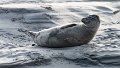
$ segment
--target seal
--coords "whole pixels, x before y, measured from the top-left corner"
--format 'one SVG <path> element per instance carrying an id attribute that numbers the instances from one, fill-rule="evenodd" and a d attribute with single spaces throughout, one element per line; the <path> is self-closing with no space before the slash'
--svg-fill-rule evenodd
<path id="1" fill-rule="evenodd" d="M 84 18 L 82 18 L 82 24 L 69 24 L 67 25 L 54 27 L 47 29 L 42 30 L 38 32 L 28 31 L 27 32 L 27 33 L 33 40 L 37 45 L 44 47 L 63 47 L 76 46 L 89 43 L 92 40 L 96 33 L 100 25 L 100 20 L 98 15 L 90 15 Z"/>

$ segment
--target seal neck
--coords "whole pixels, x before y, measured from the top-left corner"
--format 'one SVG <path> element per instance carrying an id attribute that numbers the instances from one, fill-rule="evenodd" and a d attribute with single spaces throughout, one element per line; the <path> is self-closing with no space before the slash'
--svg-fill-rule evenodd
<path id="1" fill-rule="evenodd" d="M 86 26 L 88 25 L 83 24 L 84 28 L 91 34 L 96 33 L 99 27 L 99 26 L 92 27 Z"/>

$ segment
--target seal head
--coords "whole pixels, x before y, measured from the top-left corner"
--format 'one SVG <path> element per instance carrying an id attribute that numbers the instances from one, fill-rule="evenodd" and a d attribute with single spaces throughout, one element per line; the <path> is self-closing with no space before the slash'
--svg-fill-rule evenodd
<path id="1" fill-rule="evenodd" d="M 101 24 L 100 23 L 100 20 L 98 15 L 90 15 L 85 18 L 81 18 L 83 19 L 81 21 L 86 25 L 89 27 L 96 27 L 94 26 L 99 27 L 95 25 Z"/>

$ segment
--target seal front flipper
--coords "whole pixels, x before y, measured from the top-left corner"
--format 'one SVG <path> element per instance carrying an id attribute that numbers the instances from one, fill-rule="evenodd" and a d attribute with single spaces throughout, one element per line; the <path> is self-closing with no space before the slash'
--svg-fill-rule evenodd
<path id="1" fill-rule="evenodd" d="M 75 26 L 78 24 L 70 24 L 68 25 L 63 26 L 59 29 L 63 29 Z"/>

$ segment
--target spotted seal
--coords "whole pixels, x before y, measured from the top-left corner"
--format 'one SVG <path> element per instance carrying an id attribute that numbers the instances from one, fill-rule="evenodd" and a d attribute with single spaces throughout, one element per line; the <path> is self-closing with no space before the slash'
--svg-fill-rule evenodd
<path id="1" fill-rule="evenodd" d="M 47 29 L 42 30 L 38 32 L 28 31 L 27 33 L 33 40 L 37 45 L 45 47 L 63 47 L 76 46 L 89 43 L 92 40 L 96 33 L 100 25 L 100 20 L 98 15 L 90 15 L 84 18 L 82 18 L 82 24 L 69 24 L 67 25 L 54 27 Z"/>

